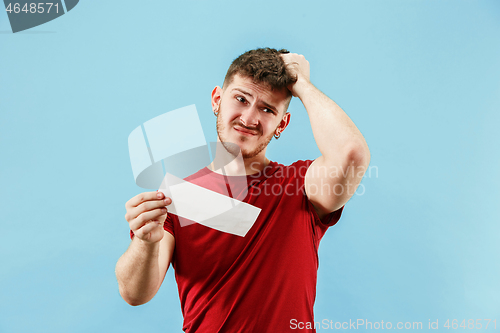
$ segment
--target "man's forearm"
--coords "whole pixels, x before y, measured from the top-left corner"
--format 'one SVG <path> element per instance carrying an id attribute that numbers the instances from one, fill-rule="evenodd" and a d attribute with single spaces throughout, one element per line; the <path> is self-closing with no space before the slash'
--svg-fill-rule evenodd
<path id="1" fill-rule="evenodd" d="M 309 82 L 297 82 L 295 87 L 297 95 L 301 100 L 308 113 L 315 140 L 318 147 L 323 157 L 327 160 L 333 160 L 343 156 L 359 161 L 369 159 L 369 151 L 364 137 L 344 111 L 332 100 L 325 95 L 313 85 Z"/>
<path id="2" fill-rule="evenodd" d="M 120 294 L 126 302 L 132 305 L 140 305 L 145 303 L 152 299 L 160 287 L 161 281 L 159 265 L 159 242 L 151 244 L 143 241 L 136 237 L 132 241 L 128 249 L 119 259 L 116 266 L 116 274 L 119 285 Z"/>

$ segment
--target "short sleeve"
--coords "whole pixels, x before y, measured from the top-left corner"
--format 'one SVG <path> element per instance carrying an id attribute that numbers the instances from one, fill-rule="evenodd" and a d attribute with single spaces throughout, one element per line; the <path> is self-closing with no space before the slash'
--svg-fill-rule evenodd
<path id="1" fill-rule="evenodd" d="M 341 216 L 344 206 L 335 211 L 328 214 L 321 219 L 319 217 L 314 206 L 311 202 L 307 197 L 305 190 L 305 176 L 309 167 L 312 164 L 313 160 L 300 160 L 291 165 L 298 170 L 299 170 L 298 175 L 300 179 L 300 186 L 303 190 L 303 194 L 307 202 L 307 206 L 309 210 L 314 217 L 315 223 L 317 225 L 322 226 L 327 228 L 336 224 L 339 220 Z"/>
<path id="2" fill-rule="evenodd" d="M 170 233 L 175 237 L 174 228 L 174 220 L 178 218 L 177 217 L 175 214 L 168 213 L 167 216 L 166 220 L 164 224 L 164 230 Z"/>
<path id="3" fill-rule="evenodd" d="M 308 168 L 312 164 L 313 160 L 299 160 L 288 167 L 291 168 L 296 172 L 288 172 L 293 175 L 299 180 L 298 185 L 301 190 L 306 207 L 312 219 L 311 222 L 313 222 L 313 227 L 316 231 L 317 237 L 318 235 L 320 240 L 328 228 L 336 224 L 339 220 L 341 216 L 344 206 L 335 211 L 328 214 L 321 219 L 320 219 L 314 206 L 307 196 L 305 190 L 305 178 Z"/>
<path id="4" fill-rule="evenodd" d="M 309 207 L 309 210 L 311 210 L 315 217 L 316 222 L 321 224 L 326 227 L 330 227 L 336 224 L 339 220 L 341 216 L 343 210 L 345 206 L 343 206 L 337 210 L 328 214 L 321 219 L 319 217 L 312 203 L 307 199 Z"/>

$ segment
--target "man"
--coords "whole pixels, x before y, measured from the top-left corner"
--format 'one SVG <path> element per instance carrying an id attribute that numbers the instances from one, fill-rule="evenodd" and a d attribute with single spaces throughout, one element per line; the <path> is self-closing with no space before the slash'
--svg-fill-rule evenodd
<path id="1" fill-rule="evenodd" d="M 226 233 L 195 223 L 182 227 L 177 216 L 167 213 L 167 206 L 173 202 L 160 192 L 141 193 L 128 201 L 126 217 L 133 236 L 130 246 L 117 263 L 116 272 L 121 295 L 130 305 L 139 305 L 149 301 L 157 293 L 171 261 L 175 270 L 184 321 L 183 329 L 187 332 L 283 332 L 305 327 L 309 331 L 314 331 L 313 305 L 315 300 L 319 242 L 329 226 L 337 222 L 345 205 L 359 184 L 369 163 L 370 155 L 366 142 L 354 124 L 338 105 L 314 87 L 310 80 L 308 61 L 301 55 L 266 48 L 249 51 L 237 58 L 229 68 L 222 88 L 216 86 L 212 92 L 212 107 L 217 120 L 218 140 L 227 147 L 226 143 L 236 144 L 241 152 L 248 186 L 241 200 L 262 209 L 256 221 L 244 237 Z M 290 166 L 283 166 L 266 158 L 266 148 L 273 136 L 279 138 L 290 122 L 290 114 L 287 110 L 292 95 L 300 99 L 308 113 L 315 140 L 322 155 L 313 161 L 298 161 Z M 207 178 L 216 183 L 228 178 L 211 166 L 186 179 L 210 189 Z M 229 171 L 238 174 L 237 166 L 230 166 Z"/>

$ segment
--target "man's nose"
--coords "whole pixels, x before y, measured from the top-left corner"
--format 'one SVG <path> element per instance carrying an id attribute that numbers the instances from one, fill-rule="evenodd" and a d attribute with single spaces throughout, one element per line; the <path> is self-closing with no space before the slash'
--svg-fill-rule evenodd
<path id="1" fill-rule="evenodd" d="M 250 106 L 252 107 L 245 108 L 242 112 L 240 116 L 240 120 L 242 124 L 248 127 L 256 127 L 259 121 L 259 116 L 258 109 L 254 106 Z"/>

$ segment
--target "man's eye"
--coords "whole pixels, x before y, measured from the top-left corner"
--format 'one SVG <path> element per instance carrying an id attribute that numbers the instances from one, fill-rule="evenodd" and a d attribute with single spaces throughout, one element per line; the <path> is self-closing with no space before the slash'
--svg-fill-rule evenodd
<path id="1" fill-rule="evenodd" d="M 274 113 L 274 111 L 268 108 L 264 108 L 263 111 L 267 113 Z"/>
<path id="2" fill-rule="evenodd" d="M 240 102 L 245 103 L 246 101 L 243 97 L 239 96 L 237 96 L 236 99 Z"/>

